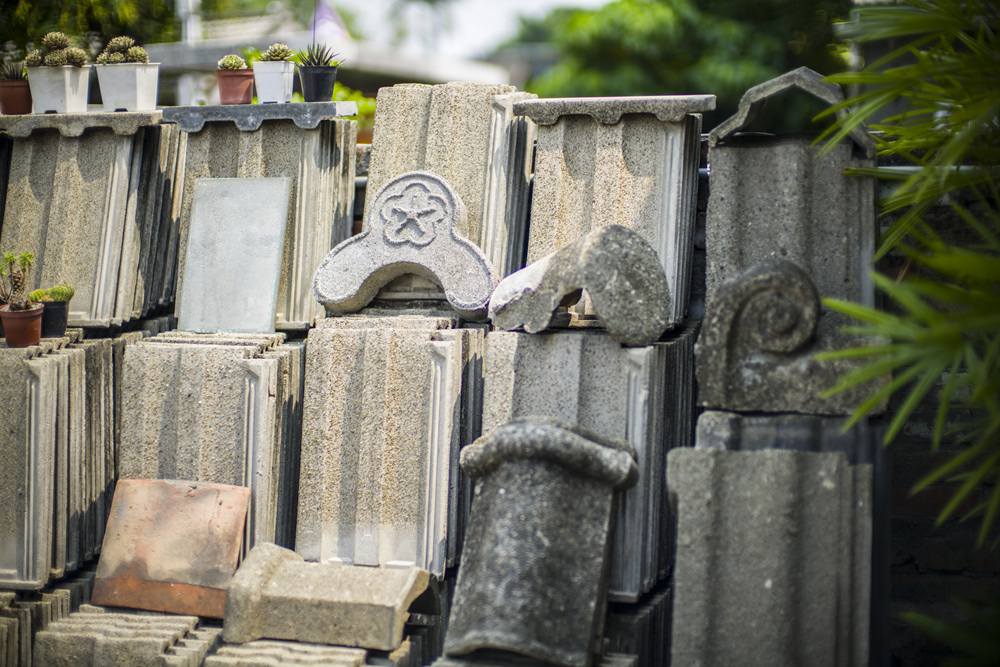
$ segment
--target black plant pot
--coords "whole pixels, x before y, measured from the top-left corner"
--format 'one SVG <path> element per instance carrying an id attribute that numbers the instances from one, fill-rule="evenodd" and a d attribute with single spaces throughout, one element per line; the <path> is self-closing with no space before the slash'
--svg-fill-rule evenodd
<path id="1" fill-rule="evenodd" d="M 337 66 L 330 67 L 322 66 L 318 67 L 312 66 L 299 66 L 298 71 L 303 95 L 306 102 L 328 102 L 332 99 L 337 73 Z"/>
<path id="2" fill-rule="evenodd" d="M 65 333 L 67 327 L 68 315 L 68 301 L 46 302 L 45 308 L 42 314 L 42 338 L 53 338 L 62 337 Z"/>

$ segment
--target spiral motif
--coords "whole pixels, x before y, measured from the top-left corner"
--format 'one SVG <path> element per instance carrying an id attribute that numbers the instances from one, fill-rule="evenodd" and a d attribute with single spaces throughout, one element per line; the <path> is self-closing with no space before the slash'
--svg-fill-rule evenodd
<path id="1" fill-rule="evenodd" d="M 753 294 L 745 304 L 739 324 L 739 331 L 750 339 L 756 349 L 769 352 L 787 354 L 796 350 L 806 343 L 814 334 L 818 316 L 818 305 L 815 299 L 804 298 L 806 295 L 795 289 L 782 289 L 781 284 L 771 284 L 769 290 Z"/>

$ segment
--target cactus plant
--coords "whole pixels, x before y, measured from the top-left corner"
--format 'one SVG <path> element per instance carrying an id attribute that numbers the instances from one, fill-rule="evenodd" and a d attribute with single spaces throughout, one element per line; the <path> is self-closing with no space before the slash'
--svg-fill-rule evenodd
<path id="1" fill-rule="evenodd" d="M 217 69 L 222 70 L 235 70 L 246 69 L 247 67 L 245 60 L 241 57 L 235 54 L 228 54 L 218 61 L 217 65 Z"/>
<path id="2" fill-rule="evenodd" d="M 0 301 L 8 301 L 10 310 L 30 310 L 31 299 L 24 296 L 24 290 L 28 282 L 28 277 L 35 260 L 33 253 L 26 251 L 19 254 L 12 252 L 5 252 L 0 263 Z"/>
<path id="3" fill-rule="evenodd" d="M 67 54 L 67 50 L 61 49 L 62 50 L 50 51 L 45 57 L 45 65 L 49 67 L 59 67 L 67 65 L 68 61 Z"/>
<path id="4" fill-rule="evenodd" d="M 273 43 L 260 57 L 260 61 L 285 61 L 290 60 L 293 56 L 293 52 L 286 44 L 280 43 Z"/>
<path id="5" fill-rule="evenodd" d="M 66 34 L 59 32 L 50 32 L 41 39 L 43 49 L 35 49 L 28 53 L 24 63 L 28 67 L 38 67 L 42 66 L 57 67 L 68 65 L 83 67 L 87 62 L 87 53 L 83 49 L 71 46 L 71 40 Z"/>
<path id="6" fill-rule="evenodd" d="M 25 65 L 28 67 L 38 67 L 44 65 L 44 53 L 39 49 L 34 49 L 28 53 L 25 59 Z"/>
<path id="7" fill-rule="evenodd" d="M 118 36 L 108 41 L 103 52 L 96 57 L 97 64 L 109 64 L 136 63 L 145 64 L 149 63 L 149 56 L 144 48 L 135 44 L 135 40 L 127 36 Z"/>
<path id="8" fill-rule="evenodd" d="M 133 38 L 126 36 L 119 36 L 109 40 L 105 48 L 106 51 L 112 53 L 125 53 L 136 44 Z"/>
<path id="9" fill-rule="evenodd" d="M 48 51 L 55 51 L 69 48 L 70 44 L 70 38 L 65 34 L 61 32 L 50 32 L 41 39 L 44 48 Z"/>
<path id="10" fill-rule="evenodd" d="M 33 291 L 29 294 L 28 299 L 33 302 L 40 303 L 65 302 L 71 300 L 75 293 L 75 289 L 67 283 L 62 282 L 55 286 L 47 289 L 40 288 Z"/>
<path id="11" fill-rule="evenodd" d="M 82 67 L 87 61 L 87 54 L 83 49 L 75 47 L 70 47 L 64 51 L 66 58 L 67 64 L 78 67 Z"/>
<path id="12" fill-rule="evenodd" d="M 133 46 L 128 49 L 125 54 L 126 62 L 146 64 L 149 63 L 149 57 L 147 52 L 142 46 Z"/>

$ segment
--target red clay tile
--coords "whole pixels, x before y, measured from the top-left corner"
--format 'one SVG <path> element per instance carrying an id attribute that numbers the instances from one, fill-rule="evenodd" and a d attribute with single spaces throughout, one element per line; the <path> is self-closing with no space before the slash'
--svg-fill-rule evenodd
<path id="1" fill-rule="evenodd" d="M 118 480 L 92 593 L 92 604 L 116 606 L 219 618 L 224 616 L 226 588 L 238 564 L 250 494 L 249 488 L 212 483 L 165 480 Z"/>

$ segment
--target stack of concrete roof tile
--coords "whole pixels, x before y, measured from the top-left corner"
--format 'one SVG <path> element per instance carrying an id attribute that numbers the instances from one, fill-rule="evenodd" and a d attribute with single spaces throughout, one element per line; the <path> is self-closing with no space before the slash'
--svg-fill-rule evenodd
<path id="1" fill-rule="evenodd" d="M 670 324 L 679 324 L 687 313 L 694 232 L 701 111 L 715 109 L 714 95 L 684 95 L 674 96 L 544 99 L 517 102 L 513 107 L 514 113 L 529 117 L 539 125 L 527 260 L 530 264 L 572 242 L 598 226 L 617 223 L 641 234 L 657 252 L 672 296 Z"/>
<path id="2" fill-rule="evenodd" d="M 323 319 L 309 334 L 304 409 L 296 550 L 310 561 L 372 565 L 412 563 L 439 577 L 454 562 L 458 539 L 458 447 L 475 437 L 479 401 L 478 376 L 483 340 L 482 328 L 455 329 L 458 320 L 438 317 L 399 316 L 382 318 L 360 316 Z"/>
<path id="3" fill-rule="evenodd" d="M 691 445 L 693 399 L 692 392 L 694 329 L 686 326 L 673 339 L 642 348 L 624 348 L 607 334 L 596 332 L 573 332 L 537 335 L 509 332 L 492 332 L 487 336 L 484 377 L 483 433 L 518 417 L 547 416 L 573 422 L 607 437 L 626 439 L 637 450 L 639 465 L 639 483 L 621 494 L 613 544 L 610 599 L 634 602 L 666 573 L 669 551 L 669 539 L 663 467 L 667 448 Z"/>
<path id="4" fill-rule="evenodd" d="M 311 288 L 313 273 L 329 249 L 350 235 L 353 213 L 357 123 L 333 117 L 357 112 L 355 104 L 327 103 L 322 108 L 317 105 L 281 105 L 289 109 L 271 109 L 262 112 L 250 107 L 184 107 L 164 112 L 165 122 L 181 122 L 183 130 L 177 174 L 180 195 L 175 202 L 175 217 L 179 223 L 179 251 L 187 247 L 187 236 L 192 214 L 196 178 L 292 178 L 292 203 L 285 235 L 284 256 L 280 277 L 276 323 L 278 329 L 308 329 L 324 311 L 314 300 Z M 257 126 L 249 131 L 241 130 L 240 123 L 256 117 Z M 178 247 L 170 246 L 167 262 L 178 262 Z M 284 118 L 265 119 L 261 124 L 260 115 L 283 111 Z M 188 124 L 188 117 L 200 113 L 201 123 Z M 322 112 L 317 116 L 311 113 L 314 106 Z M 179 257 L 179 270 L 183 271 L 183 257 Z"/>
<path id="5" fill-rule="evenodd" d="M 17 599 L 13 592 L 0 592 L 0 665 L 30 667 L 33 663 L 32 649 L 35 635 L 53 622 L 63 619 L 88 601 L 93 583 L 94 571 L 81 572 L 53 586 L 44 589 L 30 599 Z"/>
<path id="6" fill-rule="evenodd" d="M 293 526 L 302 378 L 306 347 L 300 342 L 284 343 L 284 334 L 193 334 L 175 331 L 162 333 L 125 348 L 122 381 L 121 441 L 118 452 L 118 477 L 125 479 L 182 479 L 251 487 L 251 506 L 247 521 L 246 549 L 261 541 L 290 545 L 295 532 Z"/>
<path id="7" fill-rule="evenodd" d="M 34 659 L 39 665 L 68 665 L 98 667 L 104 665 L 157 665 L 183 667 L 196 667 L 202 664 L 206 654 L 217 642 L 221 629 L 197 626 L 199 619 L 194 616 L 110 611 L 106 608 L 83 605 L 79 611 L 62 620 L 50 624 L 35 636 Z"/>
<path id="8" fill-rule="evenodd" d="M 1 241 L 2 247 L 33 251 L 37 259 L 34 287 L 66 281 L 76 286 L 76 295 L 70 303 L 69 322 L 76 326 L 109 326 L 141 315 L 160 302 L 172 300 L 172 292 L 156 289 L 174 268 L 161 260 L 176 231 L 171 222 L 173 172 L 176 164 L 177 128 L 158 125 L 160 111 L 104 114 L 0 116 L 0 127 L 13 137 Z"/>
<path id="9" fill-rule="evenodd" d="M 607 641 L 607 650 L 612 653 L 635 656 L 636 660 L 636 667 L 654 667 L 669 664 L 669 644 L 671 601 L 671 591 L 664 586 L 647 594 L 640 602 L 633 604 L 610 604 L 605 623 L 604 635 Z"/>
<path id="10" fill-rule="evenodd" d="M 43 339 L 39 345 L 13 349 L 0 344 L 0 415 L 7 426 L 0 435 L 0 456 L 5 462 L 0 493 L 0 532 L 4 537 L 0 558 L 0 588 L 39 589 L 49 581 L 75 569 L 99 552 L 107 509 L 105 502 L 108 488 L 115 477 L 112 405 L 112 339 L 81 339 L 81 331 L 70 329 L 63 338 Z"/>
<path id="11" fill-rule="evenodd" d="M 478 245 L 499 274 L 506 275 L 522 267 L 526 237 L 529 175 L 535 125 L 525 118 L 513 115 L 513 103 L 536 98 L 532 93 L 518 92 L 514 86 L 460 82 L 437 85 L 401 84 L 380 89 L 377 101 L 365 211 L 369 210 L 382 187 L 395 177 L 410 171 L 429 171 L 447 180 L 458 194 L 468 210 L 468 216 L 456 229 L 458 234 Z"/>

